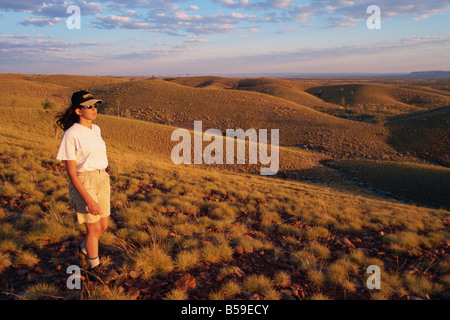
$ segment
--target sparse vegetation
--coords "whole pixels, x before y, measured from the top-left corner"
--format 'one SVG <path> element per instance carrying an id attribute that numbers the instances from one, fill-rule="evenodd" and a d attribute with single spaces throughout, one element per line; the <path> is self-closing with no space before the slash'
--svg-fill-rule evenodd
<path id="1" fill-rule="evenodd" d="M 336 299 L 440 299 L 449 283 L 449 213 L 442 192 L 448 183 L 447 168 L 410 156 L 405 159 L 386 143 L 387 131 L 376 124 L 363 124 L 335 118 L 285 100 L 280 96 L 294 89 L 305 98 L 324 99 L 328 91 L 323 84 L 280 81 L 284 91 L 270 91 L 271 80 L 234 80 L 212 79 L 178 80 L 171 83 L 159 79 L 134 81 L 123 79 L 93 77 L 90 81 L 100 93 L 109 90 L 124 89 L 126 94 L 140 94 L 149 88 L 131 110 L 131 116 L 145 121 L 101 115 L 98 120 L 108 151 L 112 189 L 112 214 L 109 229 L 101 238 L 102 261 L 118 272 L 112 283 L 92 286 L 85 278 L 80 295 L 75 295 L 65 290 L 66 264 L 77 260 L 72 251 L 85 230 L 77 224 L 68 197 L 65 166 L 54 160 L 61 131 L 55 139 L 53 123 L 54 111 L 43 112 L 39 104 L 24 105 L 31 98 L 26 94 L 20 95 L 22 83 L 37 81 L 31 90 L 43 90 L 41 102 L 49 91 L 59 92 L 63 99 L 73 82 L 84 80 L 35 76 L 34 80 L 10 79 L 2 85 L 14 90 L 16 112 L 10 114 L 6 105 L 0 109 L 0 280 L 7 284 L 0 293 L 1 298 L 46 299 L 161 299 L 173 300 L 196 299 L 276 299 L 286 298 L 319 300 Z M 209 126 L 247 127 L 252 116 L 275 107 L 276 112 L 254 122 L 263 129 L 277 123 L 266 120 L 279 114 L 281 122 L 295 121 L 284 126 L 285 138 L 280 159 L 280 176 L 262 178 L 255 169 L 220 166 L 176 166 L 170 163 L 170 135 L 174 128 L 161 123 L 172 117 L 172 121 L 191 122 L 190 114 L 178 113 L 180 105 L 192 106 L 192 118 L 203 110 L 207 102 L 224 98 L 224 105 L 250 106 L 248 120 L 220 119 L 221 105 L 212 105 Z M 378 265 L 382 271 L 382 289 L 370 292 L 365 286 L 368 265 Z M 346 97 L 346 103 L 362 98 L 358 88 L 339 84 L 337 90 Z M 374 190 L 383 188 L 415 198 L 413 203 L 406 203 Z M 370 154 L 379 160 L 359 160 L 356 150 Z M 321 91 L 317 98 L 303 91 L 319 85 Z M 432 206 L 418 200 L 426 194 L 434 194 Z M 293 129 L 302 124 L 303 115 L 311 122 L 299 131 Z M 152 101 L 152 108 L 145 114 L 144 104 L 139 101 Z M 199 91 L 206 96 L 194 107 Z M 320 108 L 335 108 L 331 102 Z M 22 286 L 10 286 L 12 282 L 27 284 Z M 52 283 L 45 277 L 46 273 L 52 275 Z M 387 153 L 392 159 L 381 159 Z"/>

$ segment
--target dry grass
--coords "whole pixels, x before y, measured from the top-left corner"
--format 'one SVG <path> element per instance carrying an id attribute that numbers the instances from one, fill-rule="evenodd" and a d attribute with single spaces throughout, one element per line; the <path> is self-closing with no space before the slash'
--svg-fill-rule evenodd
<path id="1" fill-rule="evenodd" d="M 450 209 L 450 201 L 446 195 L 450 187 L 450 169 L 441 166 L 421 164 L 405 162 L 357 160 L 333 162 L 332 166 L 344 172 L 356 182 L 364 183 L 374 191 L 379 190 L 407 200 L 413 201 L 420 205 L 441 208 L 439 207 Z"/>
<path id="2" fill-rule="evenodd" d="M 134 264 L 134 268 L 141 278 L 145 280 L 157 275 L 163 275 L 168 273 L 172 271 L 174 267 L 173 265 L 173 261 L 164 249 L 155 245 L 151 247 L 146 247 L 140 248 L 132 258 Z"/>
<path id="3" fill-rule="evenodd" d="M 415 154 L 424 159 L 447 166 L 450 164 L 450 156 L 448 150 L 448 145 L 449 129 L 448 124 L 450 116 L 449 102 L 446 107 L 438 108 L 431 110 L 410 113 L 391 118 L 385 125 L 390 130 L 391 134 L 390 142 L 401 152 Z"/>
<path id="4" fill-rule="evenodd" d="M 395 299 L 408 295 L 437 297 L 448 282 L 449 266 L 444 255 L 448 240 L 448 210 L 427 208 L 336 190 L 329 187 L 271 177 L 265 177 L 209 166 L 175 166 L 170 161 L 170 134 L 174 127 L 102 115 L 98 120 L 108 147 L 113 192 L 111 225 L 107 232 L 101 239 L 102 245 L 121 249 L 125 253 L 109 263 L 117 266 L 125 281 L 132 270 L 139 275 L 135 283 L 172 278 L 185 271 L 199 277 L 204 267 L 210 268 L 214 277 L 220 274 L 226 278 L 220 287 L 198 280 L 199 289 L 212 299 L 226 299 L 241 298 L 246 290 L 267 299 L 279 299 L 281 289 L 304 282 L 308 299 L 340 299 L 353 295 L 368 299 Z M 51 266 L 52 270 L 66 262 L 55 256 L 45 263 L 38 253 L 61 247 L 61 243 L 80 234 L 83 230 L 77 223 L 67 195 L 67 178 L 63 168 L 54 159 L 59 143 L 59 136 L 55 137 L 51 121 L 53 114 L 25 108 L 10 115 L 5 107 L 0 112 L 0 184 L 2 205 L 0 211 L 0 267 L 0 277 L 6 276 L 11 263 L 28 268 Z M 378 294 L 361 290 L 365 283 L 367 265 L 379 265 L 383 273 L 383 288 Z M 307 166 L 314 167 L 323 156 L 307 151 L 300 152 L 286 148 L 294 167 L 299 159 L 309 159 Z M 233 103 L 238 97 L 235 89 L 231 97 L 223 93 L 212 93 L 213 89 L 186 88 L 180 90 L 193 98 L 196 90 L 205 90 L 207 99 L 227 98 L 226 103 Z M 89 298 L 128 299 L 127 293 L 113 288 L 109 291 L 92 291 Z M 162 288 L 162 299 L 189 299 L 189 293 L 176 291 L 171 286 Z M 148 88 L 155 93 L 159 86 L 177 90 L 182 86 L 153 80 L 142 84 L 141 90 Z M 384 172 L 372 168 L 365 162 L 354 162 L 352 166 L 360 165 L 361 173 L 377 178 Z M 46 287 L 31 288 L 30 292 L 41 291 L 48 296 L 57 294 L 69 298 L 66 292 L 46 291 Z M 250 92 L 241 97 L 257 100 L 262 95 Z M 418 269 L 413 278 L 407 268 L 412 266 Z M 345 244 L 344 237 L 359 248 L 353 248 Z M 366 140 L 353 132 L 355 140 Z M 243 249 L 239 255 L 235 249 L 239 246 Z M 425 182 L 429 171 L 421 176 Z M 182 96 L 178 91 L 174 101 Z M 335 120 L 343 126 L 346 121 Z M 287 136 L 298 134 L 291 130 Z M 435 179 L 444 171 L 439 169 Z M 305 109 L 305 114 L 316 114 Z"/>

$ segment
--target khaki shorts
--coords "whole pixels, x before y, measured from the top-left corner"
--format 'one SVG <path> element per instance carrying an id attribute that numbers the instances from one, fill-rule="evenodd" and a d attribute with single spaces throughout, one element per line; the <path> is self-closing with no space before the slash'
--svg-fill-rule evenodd
<path id="1" fill-rule="evenodd" d="M 77 214 L 77 219 L 80 224 L 87 223 L 96 223 L 102 218 L 110 216 L 110 181 L 109 174 L 104 169 L 86 172 L 79 172 L 77 173 L 83 184 L 86 190 L 99 205 L 101 211 L 101 215 L 94 215 L 89 213 L 87 205 L 85 201 L 75 188 L 73 185 L 71 180 L 69 180 L 69 195 L 73 206 Z"/>

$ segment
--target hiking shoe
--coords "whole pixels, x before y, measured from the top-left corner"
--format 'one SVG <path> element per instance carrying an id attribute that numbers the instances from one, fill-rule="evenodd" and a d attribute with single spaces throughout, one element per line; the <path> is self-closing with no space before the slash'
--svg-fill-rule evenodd
<path id="1" fill-rule="evenodd" d="M 101 264 L 100 264 L 93 268 L 91 268 L 85 269 L 88 281 L 104 283 L 105 284 L 107 283 L 105 281 L 106 271 Z"/>
<path id="2" fill-rule="evenodd" d="M 110 270 L 101 264 L 100 264 L 92 269 L 90 267 L 86 272 L 88 277 L 90 281 L 103 283 L 104 284 L 108 284 L 112 281 L 116 280 L 119 276 L 119 275 L 116 271 L 112 269 Z"/>

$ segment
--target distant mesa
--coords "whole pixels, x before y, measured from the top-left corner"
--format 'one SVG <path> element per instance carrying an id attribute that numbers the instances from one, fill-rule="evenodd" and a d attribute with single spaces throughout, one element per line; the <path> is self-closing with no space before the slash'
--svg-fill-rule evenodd
<path id="1" fill-rule="evenodd" d="M 409 77 L 423 78 L 450 78 L 450 71 L 418 71 L 416 72 L 411 72 L 409 75 Z"/>

